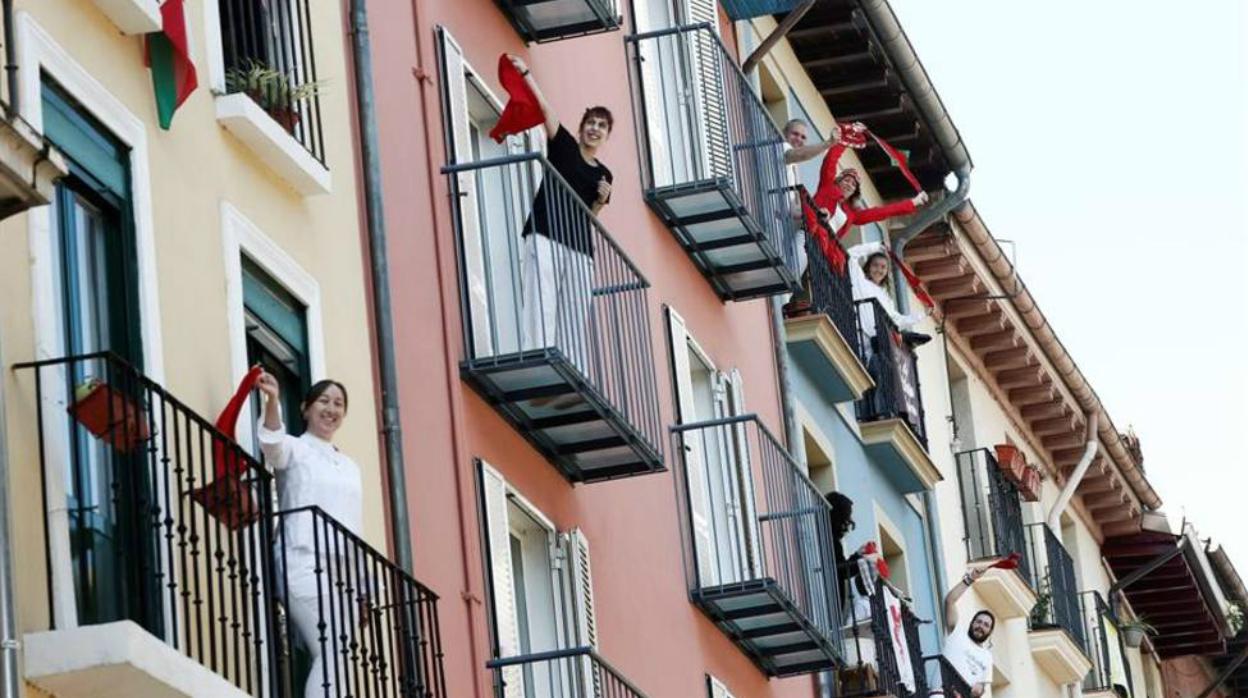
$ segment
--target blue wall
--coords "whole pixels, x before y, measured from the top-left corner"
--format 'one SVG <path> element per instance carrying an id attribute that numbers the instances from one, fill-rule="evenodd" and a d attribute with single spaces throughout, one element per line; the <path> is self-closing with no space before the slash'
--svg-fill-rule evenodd
<path id="1" fill-rule="evenodd" d="M 847 554 L 877 536 L 876 506 L 900 530 L 906 551 L 909 588 L 917 614 L 923 619 L 935 621 L 932 584 L 928 562 L 928 548 L 923 519 L 879 469 L 873 465 L 854 432 L 834 405 L 826 401 L 809 376 L 792 360 L 793 399 L 804 407 L 826 437 L 831 440 L 834 451 L 830 456 L 835 470 L 838 489 L 853 500 L 856 528 L 847 535 L 844 545 Z M 936 622 L 922 626 L 923 649 L 925 655 L 935 654 L 939 647 Z"/>

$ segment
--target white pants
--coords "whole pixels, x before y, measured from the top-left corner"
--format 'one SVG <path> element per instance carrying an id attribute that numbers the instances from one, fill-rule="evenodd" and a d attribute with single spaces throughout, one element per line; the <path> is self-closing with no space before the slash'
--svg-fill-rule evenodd
<path id="1" fill-rule="evenodd" d="M 589 373 L 591 304 L 594 267 L 592 257 L 539 234 L 530 234 L 524 238 L 524 252 L 522 268 L 523 315 L 522 330 L 522 350 L 556 348 L 588 377 Z"/>
<path id="2" fill-rule="evenodd" d="M 316 595 L 297 597 L 291 594 L 287 599 L 287 610 L 302 644 L 309 652 L 313 659 L 303 694 L 304 698 L 316 698 L 335 697 L 339 695 L 336 684 L 335 666 L 339 648 L 335 631 L 328 623 L 324 630 L 325 646 L 321 648 L 320 609 Z M 330 654 L 330 664 L 328 668 L 328 679 L 325 675 L 326 663 L 325 652 Z M 324 685 L 327 680 L 329 685 L 327 692 Z"/>

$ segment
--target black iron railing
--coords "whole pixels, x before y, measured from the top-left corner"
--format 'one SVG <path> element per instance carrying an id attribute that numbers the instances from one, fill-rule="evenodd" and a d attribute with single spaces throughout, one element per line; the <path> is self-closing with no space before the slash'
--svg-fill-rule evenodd
<path id="1" fill-rule="evenodd" d="M 500 698 L 515 696 L 533 696 L 567 698 L 645 698 L 645 694 L 631 683 L 619 672 L 589 647 L 574 648 L 491 660 L 486 666 L 494 672 L 494 695 Z"/>
<path id="2" fill-rule="evenodd" d="M 872 583 L 873 593 L 855 603 L 851 602 L 845 610 L 845 640 L 847 665 L 840 673 L 839 694 L 843 698 L 865 698 L 869 696 L 892 696 L 896 698 L 927 698 L 928 692 L 919 629 L 922 623 L 907 603 L 899 597 L 893 614 L 885 597 L 886 582 L 879 579 Z M 899 661 L 893 638 L 905 643 L 905 659 Z"/>
<path id="3" fill-rule="evenodd" d="M 1059 628 L 1065 631 L 1081 650 L 1086 651 L 1087 646 L 1079 604 L 1078 588 L 1072 558 L 1059 539 L 1045 523 L 1027 525 L 1029 563 L 1033 578 L 1032 588 L 1037 591 L 1038 599 L 1030 618 L 1030 625 L 1033 630 Z"/>
<path id="4" fill-rule="evenodd" d="M 353 655 L 335 657 L 333 668 L 354 671 L 344 676 L 386 689 L 374 694 L 424 698 L 444 696 L 435 596 L 400 572 L 375 551 L 331 519 L 312 510 L 274 513 L 273 476 L 236 442 L 125 360 L 107 352 L 18 364 L 13 368 L 32 371 L 45 515 L 44 537 L 49 630 L 129 619 L 252 696 L 288 696 L 294 683 L 302 692 L 292 591 L 299 588 L 305 608 L 314 608 L 334 652 L 347 647 Z M 313 537 L 312 558 L 336 562 L 316 568 L 292 564 L 285 544 L 290 517 L 306 516 Z M 297 571 L 310 571 L 311 586 L 302 586 L 292 576 Z"/>
<path id="5" fill-rule="evenodd" d="M 861 330 L 859 324 L 859 314 L 853 296 L 852 284 L 848 271 L 848 255 L 833 234 L 826 237 L 829 247 L 840 254 L 835 260 L 829 258 L 822 249 L 813 230 L 806 230 L 805 241 L 811 310 L 825 315 L 829 318 L 856 356 L 864 356 L 861 346 Z"/>
<path id="6" fill-rule="evenodd" d="M 310 7 L 309 0 L 283 0 L 279 2 L 261 2 L 257 0 L 218 0 L 227 92 L 246 92 L 309 152 L 319 162 L 324 164 L 325 151 Z"/>
<path id="7" fill-rule="evenodd" d="M 938 667 L 937 675 L 944 698 L 973 698 L 972 686 L 965 680 L 957 669 L 945 656 L 937 656 L 928 658 L 928 661 L 935 662 Z"/>
<path id="8" fill-rule="evenodd" d="M 784 141 L 757 95 L 711 24 L 701 23 L 636 34 L 626 38 L 634 68 L 629 77 L 633 86 L 644 189 L 649 192 L 698 186 L 711 182 L 722 182 L 742 207 L 753 225 L 796 277 L 798 226 L 790 213 L 790 197 L 784 162 Z"/>
<path id="9" fill-rule="evenodd" d="M 927 443 L 923 404 L 915 354 L 903 335 L 878 301 L 872 299 L 856 301 L 862 357 L 876 385 L 855 404 L 859 421 L 868 422 L 896 418 L 904 420 L 926 449 Z"/>
<path id="10" fill-rule="evenodd" d="M 314 506 L 277 513 L 276 518 L 278 584 L 283 604 L 283 665 L 297 696 L 308 686 L 308 695 L 341 696 L 399 696 L 417 698 L 446 695 L 436 603 L 438 597 L 330 516 Z M 303 656 L 308 660 L 305 668 L 297 659 Z"/>
<path id="11" fill-rule="evenodd" d="M 1019 570 L 1022 577 L 1029 584 L 1033 583 L 1022 511 L 1020 494 L 1016 486 L 1004 476 L 992 452 L 986 448 L 956 453 L 958 479 L 968 560 L 974 561 L 1008 556 L 1012 553 L 1019 554 Z"/>
<path id="12" fill-rule="evenodd" d="M 1121 635 L 1119 619 L 1098 591 L 1085 591 L 1079 595 L 1080 612 L 1087 641 L 1086 652 L 1092 664 L 1092 669 L 1083 682 L 1083 692 L 1113 691 L 1117 686 L 1126 689 L 1128 698 L 1133 695 L 1131 674 L 1127 660 L 1126 646 Z"/>
<path id="13" fill-rule="evenodd" d="M 672 427 L 676 450 L 685 462 L 678 479 L 686 512 L 684 527 L 691 554 L 692 588 L 696 596 L 699 590 L 729 587 L 759 580 L 771 581 L 824 640 L 835 643 L 840 615 L 828 504 L 821 493 L 755 414 L 744 415 Z M 755 483 L 755 473 L 760 473 L 763 479 Z"/>
<path id="14" fill-rule="evenodd" d="M 656 449 L 661 436 L 647 300 L 648 282 L 558 172 L 538 153 L 530 153 L 444 167 L 450 179 L 458 244 L 462 319 L 467 365 L 470 370 L 490 370 L 528 358 L 565 361 Z"/>

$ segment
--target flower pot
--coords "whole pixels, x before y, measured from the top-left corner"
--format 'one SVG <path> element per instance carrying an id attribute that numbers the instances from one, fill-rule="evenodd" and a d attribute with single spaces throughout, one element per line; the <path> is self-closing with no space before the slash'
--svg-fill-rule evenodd
<path id="1" fill-rule="evenodd" d="M 1145 629 L 1137 627 L 1127 627 L 1121 629 L 1122 637 L 1125 644 L 1128 648 L 1136 649 L 1141 646 L 1146 635 Z"/>
<path id="2" fill-rule="evenodd" d="M 121 453 L 128 453 L 151 436 L 146 413 L 127 395 L 114 389 L 100 379 L 91 378 L 75 389 L 75 401 L 68 409 L 69 414 L 92 434 L 108 443 Z"/>
<path id="3" fill-rule="evenodd" d="M 291 108 L 274 108 L 268 112 L 276 122 L 285 130 L 289 133 L 293 133 L 300 122 L 300 116 L 299 112 Z"/>
<path id="4" fill-rule="evenodd" d="M 1023 470 L 1021 480 L 1019 484 L 1020 493 L 1025 501 L 1030 502 L 1040 502 L 1041 484 L 1042 480 L 1040 471 L 1038 467 L 1033 465 L 1026 465 Z"/>
<path id="5" fill-rule="evenodd" d="M 1021 483 L 1026 463 L 1021 451 L 1015 446 L 1011 444 L 997 444 L 995 448 L 997 464 L 999 468 L 1009 481 L 1017 485 Z"/>

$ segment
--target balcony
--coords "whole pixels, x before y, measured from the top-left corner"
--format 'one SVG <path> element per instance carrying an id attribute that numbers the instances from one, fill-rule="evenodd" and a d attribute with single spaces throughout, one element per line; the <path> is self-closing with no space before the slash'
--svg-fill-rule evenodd
<path id="1" fill-rule="evenodd" d="M 539 154 L 533 153 L 444 167 L 450 179 L 457 236 L 465 358 L 460 365 L 463 377 L 572 482 L 594 482 L 664 470 L 658 443 L 661 431 L 647 301 L 648 283 L 562 178 Z M 524 230 L 539 231 L 525 237 Z"/>
<path id="2" fill-rule="evenodd" d="M 836 668 L 839 663 L 837 581 L 832 553 L 828 506 L 820 492 L 754 414 L 672 427 L 675 450 L 684 460 L 677 479 L 682 510 L 682 532 L 687 554 L 691 600 L 769 676 L 788 676 Z M 756 487 L 755 475 L 762 475 Z"/>
<path id="3" fill-rule="evenodd" d="M 1109 698 L 1119 698 L 1115 693 L 1116 686 L 1126 689 L 1128 698 L 1133 694 L 1132 679 L 1126 652 L 1126 646 L 1120 634 L 1120 624 L 1116 615 L 1098 591 L 1086 591 L 1079 595 L 1080 610 L 1086 641 L 1087 655 L 1091 659 L 1092 669 L 1083 681 L 1083 696 L 1102 696 Z"/>
<path id="4" fill-rule="evenodd" d="M 919 628 L 922 621 L 913 612 L 907 603 L 897 598 L 883 580 L 877 580 L 869 597 L 859 601 L 853 610 L 845 609 L 846 621 L 844 632 L 845 666 L 838 673 L 838 696 L 842 698 L 863 698 L 888 695 L 893 698 L 928 698 L 927 676 L 924 670 Z M 904 656 L 893 648 L 905 645 Z"/>
<path id="5" fill-rule="evenodd" d="M 536 698 L 646 698 L 646 694 L 639 690 L 589 647 L 576 648 L 491 660 L 486 665 L 494 673 L 494 695 L 500 698 L 515 696 L 529 696 Z"/>
<path id="6" fill-rule="evenodd" d="M 289 0 L 273 3 L 262 3 L 251 0 L 218 0 L 222 58 L 225 72 L 224 93 L 214 97 L 218 122 L 258 155 L 266 165 L 302 195 L 328 193 L 331 189 L 331 179 L 325 157 L 325 141 L 319 93 L 323 86 L 317 70 L 309 0 Z"/>
<path id="7" fill-rule="evenodd" d="M 875 386 L 856 402 L 856 414 L 864 447 L 893 483 L 904 493 L 914 493 L 932 489 L 943 478 L 927 452 L 925 417 L 915 354 L 891 319 L 876 300 L 864 300 L 855 302 L 858 318 L 860 351 Z"/>
<path id="8" fill-rule="evenodd" d="M 310 652 L 293 625 L 292 592 L 297 588 L 322 631 L 318 640 L 339 683 L 377 694 L 444 696 L 435 596 L 396 568 L 379 553 L 316 510 L 275 513 L 272 508 L 273 479 L 261 464 L 173 395 L 114 354 L 100 353 L 16 365 L 33 373 L 34 402 L 29 406 L 37 420 L 45 518 L 46 628 L 25 635 L 25 677 L 37 687 L 64 698 L 95 696 L 103 683 L 134 696 L 231 695 L 269 697 L 302 694 Z M 304 517 L 321 564 L 310 578 L 294 581 L 284 542 L 294 517 Z"/>
<path id="9" fill-rule="evenodd" d="M 1032 581 L 1020 497 L 1017 487 L 1003 475 L 992 452 L 986 448 L 956 453 L 957 470 L 967 558 L 970 562 L 995 560 L 1016 553 L 1020 555 L 1019 568 L 1015 570 L 991 569 L 976 583 L 975 590 L 999 619 L 1004 620 L 1028 616 L 1036 602 L 1036 592 L 1030 585 Z"/>
<path id="10" fill-rule="evenodd" d="M 969 698 L 973 695 L 971 686 L 961 675 L 959 671 L 943 656 L 937 656 L 930 659 L 938 664 L 938 675 L 944 698 Z"/>
<path id="11" fill-rule="evenodd" d="M 790 213 L 790 199 L 783 161 L 783 139 L 711 24 L 698 24 L 633 35 L 626 40 L 632 68 L 630 78 L 642 157 L 642 185 L 647 202 L 670 229 L 722 300 L 741 300 L 799 291 L 797 259 L 798 228 Z"/>
<path id="12" fill-rule="evenodd" d="M 523 39 L 530 43 L 541 43 L 590 35 L 619 29 L 623 21 L 616 0 L 497 0 L 498 5 Z"/>
<path id="13" fill-rule="evenodd" d="M 823 253 L 813 235 L 807 233 L 805 240 L 809 286 L 809 308 L 796 303 L 786 310 L 786 340 L 790 352 L 807 377 L 815 383 L 828 401 L 836 403 L 860 399 L 874 384 L 861 360 L 860 333 L 850 278 L 843 263 L 838 269 Z M 828 243 L 843 252 L 839 242 L 832 237 Z"/>
<path id="14" fill-rule="evenodd" d="M 1037 590 L 1037 601 L 1029 617 L 1029 640 L 1033 657 L 1042 668 L 1057 684 L 1082 682 L 1092 667 L 1086 652 L 1086 639 L 1079 604 L 1073 559 L 1045 523 L 1027 525 L 1029 568 L 1033 577 L 1032 587 Z"/>

